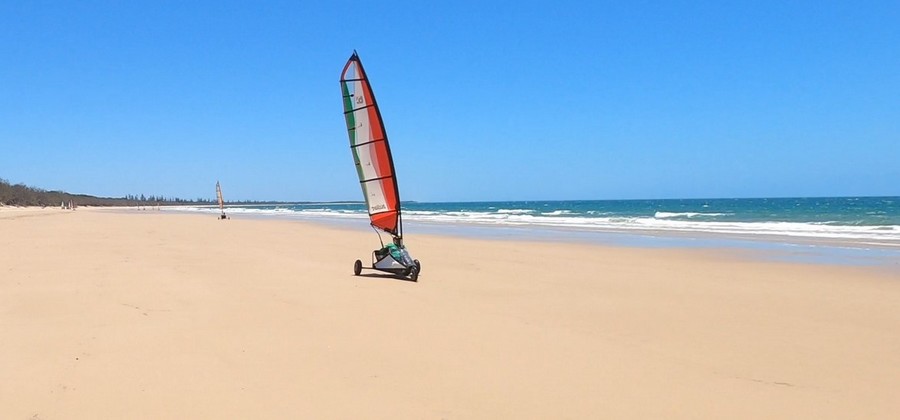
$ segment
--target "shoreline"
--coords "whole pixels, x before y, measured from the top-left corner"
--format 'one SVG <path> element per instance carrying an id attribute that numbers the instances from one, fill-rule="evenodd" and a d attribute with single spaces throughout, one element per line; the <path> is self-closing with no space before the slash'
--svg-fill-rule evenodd
<path id="1" fill-rule="evenodd" d="M 766 260 L 804 263 L 861 266 L 878 266 L 900 273 L 900 244 L 886 243 L 862 243 L 856 240 L 836 238 L 813 238 L 767 234 L 754 235 L 701 232 L 684 232 L 660 230 L 589 230 L 572 228 L 537 226 L 512 226 L 406 221 L 406 233 L 416 232 L 431 235 L 476 239 L 591 244 L 614 247 L 688 249 L 723 249 L 747 253 Z M 354 230 L 372 231 L 364 218 L 345 218 L 291 214 L 262 214 L 237 212 L 229 215 L 249 219 L 294 221 Z M 210 212 L 175 208 L 163 208 L 163 212 L 186 214 L 210 214 L 219 212 L 217 208 Z"/>
<path id="2" fill-rule="evenodd" d="M 433 222 L 407 221 L 406 235 L 448 236 L 453 238 L 497 241 L 522 241 L 555 244 L 580 244 L 643 249 L 703 250 L 743 254 L 746 258 L 763 261 L 808 264 L 878 268 L 892 274 L 900 275 L 900 244 L 861 243 L 854 240 L 835 238 L 810 238 L 767 234 L 757 235 L 727 234 L 704 232 L 684 232 L 657 230 L 588 230 L 560 227 L 483 225 L 460 223 L 456 224 Z M 374 233 L 364 218 L 334 218 L 293 214 L 262 214 L 237 212 L 228 215 L 251 220 L 266 220 L 304 223 L 350 231 Z M 212 206 L 207 210 L 185 210 L 182 206 L 144 207 L 86 207 L 81 210 L 131 214 L 139 212 L 204 216 L 218 214 L 218 207 Z M 0 207 L 0 215 L 4 209 L 16 212 L 70 212 L 53 207 L 8 207 Z"/>

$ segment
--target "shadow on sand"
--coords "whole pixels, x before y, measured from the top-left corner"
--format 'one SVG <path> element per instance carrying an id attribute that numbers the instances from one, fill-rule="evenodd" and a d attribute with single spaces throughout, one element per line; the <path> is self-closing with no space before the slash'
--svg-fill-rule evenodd
<path id="1" fill-rule="evenodd" d="M 362 273 L 358 275 L 353 275 L 353 277 L 364 277 L 374 279 L 378 279 L 395 280 L 413 283 L 417 283 L 411 279 L 411 278 L 397 274 L 383 273 L 385 274 L 373 273 Z"/>

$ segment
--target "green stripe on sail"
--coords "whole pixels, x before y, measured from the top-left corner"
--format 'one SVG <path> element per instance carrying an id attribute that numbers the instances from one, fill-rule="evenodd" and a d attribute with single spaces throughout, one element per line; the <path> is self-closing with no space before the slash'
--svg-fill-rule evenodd
<path id="1" fill-rule="evenodd" d="M 343 82 L 342 86 L 344 101 L 345 119 L 347 126 L 348 133 L 350 141 L 351 149 L 358 176 L 365 200 L 367 204 L 367 208 L 369 208 L 369 195 L 366 187 L 366 183 L 362 182 L 364 180 L 364 176 L 358 152 L 356 145 L 356 134 L 355 125 L 356 127 L 355 113 L 351 112 L 353 108 L 352 98 L 349 91 L 349 82 Z"/>

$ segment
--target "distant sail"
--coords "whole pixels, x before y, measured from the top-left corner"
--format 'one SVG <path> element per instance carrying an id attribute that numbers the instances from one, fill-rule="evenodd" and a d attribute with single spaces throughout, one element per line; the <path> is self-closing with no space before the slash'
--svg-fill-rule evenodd
<path id="1" fill-rule="evenodd" d="M 219 207 L 222 212 L 223 215 L 224 213 L 224 202 L 222 193 L 219 181 L 217 181 L 216 188 L 217 198 Z"/>
<path id="2" fill-rule="evenodd" d="M 382 119 L 370 84 L 358 55 L 354 52 L 343 69 L 340 81 L 343 95 L 344 113 L 348 131 L 351 149 L 372 225 L 397 237 L 402 237 L 402 229 L 399 193 L 390 148 Z"/>

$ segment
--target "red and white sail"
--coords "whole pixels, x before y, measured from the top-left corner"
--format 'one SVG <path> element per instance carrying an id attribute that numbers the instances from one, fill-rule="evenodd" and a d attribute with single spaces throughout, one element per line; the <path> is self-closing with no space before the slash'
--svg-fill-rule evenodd
<path id="1" fill-rule="evenodd" d="M 355 51 L 343 69 L 340 81 L 343 95 L 344 113 L 349 136 L 351 149 L 372 225 L 397 237 L 402 237 L 402 226 L 400 218 L 400 202 L 393 162 L 386 132 L 371 86 L 358 56 Z"/>

